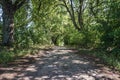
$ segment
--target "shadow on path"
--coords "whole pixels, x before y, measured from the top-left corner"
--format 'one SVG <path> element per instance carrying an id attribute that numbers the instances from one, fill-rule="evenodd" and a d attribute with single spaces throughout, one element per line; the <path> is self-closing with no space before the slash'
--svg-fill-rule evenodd
<path id="1" fill-rule="evenodd" d="M 108 68 L 101 66 L 95 66 L 90 60 L 85 58 L 85 57 L 75 54 L 73 54 L 77 52 L 76 50 L 60 49 L 53 49 L 49 50 L 40 50 L 38 54 L 33 56 L 33 58 L 24 59 L 20 59 L 24 61 L 20 61 L 23 64 L 20 63 L 15 66 L 16 65 L 12 65 L 11 67 L 4 68 L 0 68 L 0 80 L 120 80 L 119 75 L 114 73 Z M 30 59 L 32 63 L 29 63 Z M 19 62 L 19 59 L 18 61 Z"/>

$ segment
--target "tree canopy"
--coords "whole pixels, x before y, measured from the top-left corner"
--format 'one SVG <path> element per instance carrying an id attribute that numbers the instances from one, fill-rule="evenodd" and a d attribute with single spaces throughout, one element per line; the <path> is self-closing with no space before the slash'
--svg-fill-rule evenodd
<path id="1" fill-rule="evenodd" d="M 0 24 L 0 29 L 1 29 L 0 33 L 2 34 L 1 37 L 0 41 L 3 46 L 11 46 L 15 48 L 21 47 L 24 48 L 29 47 L 35 45 L 51 45 L 66 46 L 64 45 L 77 46 L 87 48 L 97 49 L 101 49 L 114 54 L 117 58 L 118 57 L 120 49 L 120 14 L 119 16 L 120 10 L 120 0 L 0 0 L 1 8 L 3 12 L 2 15 L 2 20 Z"/>

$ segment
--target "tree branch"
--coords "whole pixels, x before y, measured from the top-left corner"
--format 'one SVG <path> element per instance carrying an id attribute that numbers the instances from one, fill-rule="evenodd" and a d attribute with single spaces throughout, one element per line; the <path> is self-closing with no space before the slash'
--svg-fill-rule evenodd
<path id="1" fill-rule="evenodd" d="M 24 5 L 24 3 L 28 0 L 16 0 L 14 4 L 13 5 L 15 10 L 17 10 Z"/>
<path id="2" fill-rule="evenodd" d="M 38 14 L 39 12 L 42 4 L 41 0 L 39 0 L 38 10 Z"/>
<path id="3" fill-rule="evenodd" d="M 74 11 L 73 7 L 72 0 L 70 0 L 71 11 L 70 8 L 66 5 L 68 4 L 64 1 L 66 0 L 60 0 L 64 3 L 60 5 L 64 6 L 67 10 L 67 11 L 69 14 L 75 28 L 79 31 L 81 30 L 79 26 L 77 24 L 75 18 Z"/>
<path id="4" fill-rule="evenodd" d="M 83 3 L 84 1 L 83 0 L 79 0 L 79 5 L 78 18 L 78 22 L 81 29 L 83 29 L 83 11 L 84 13 L 83 7 Z"/>

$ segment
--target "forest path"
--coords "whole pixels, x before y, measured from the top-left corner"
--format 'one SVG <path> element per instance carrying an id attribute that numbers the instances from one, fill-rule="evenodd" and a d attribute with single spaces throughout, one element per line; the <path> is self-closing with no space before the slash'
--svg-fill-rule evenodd
<path id="1" fill-rule="evenodd" d="M 31 55 L 27 58 L 22 58 L 17 60 L 8 67 L 0 67 L 0 80 L 120 80 L 120 76 L 119 73 L 117 73 L 108 68 L 103 66 L 102 64 L 94 63 L 95 62 L 94 59 L 92 60 L 86 56 L 82 55 L 76 54 L 77 50 L 68 49 L 64 48 L 54 47 L 56 48 L 50 49 L 40 50 L 35 56 Z"/>

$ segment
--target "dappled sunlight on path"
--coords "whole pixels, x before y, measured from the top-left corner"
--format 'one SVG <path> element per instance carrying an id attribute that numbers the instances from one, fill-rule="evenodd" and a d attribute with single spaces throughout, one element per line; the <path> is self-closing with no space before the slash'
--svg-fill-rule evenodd
<path id="1" fill-rule="evenodd" d="M 79 54 L 73 54 L 77 52 L 77 50 L 61 49 L 52 49 L 50 50 L 40 50 L 39 53 L 33 56 L 33 57 L 35 57 L 30 60 L 34 59 L 35 60 L 31 63 L 27 62 L 27 60 L 25 64 L 19 64 L 15 66 L 13 66 L 6 68 L 0 68 L 0 71 L 4 71 L 2 72 L 0 72 L 0 80 L 34 80 L 120 80 L 119 75 L 112 72 L 112 70 L 106 67 L 101 66 L 97 66 L 92 63 L 89 59 L 87 59 L 83 56 L 77 55 Z"/>

